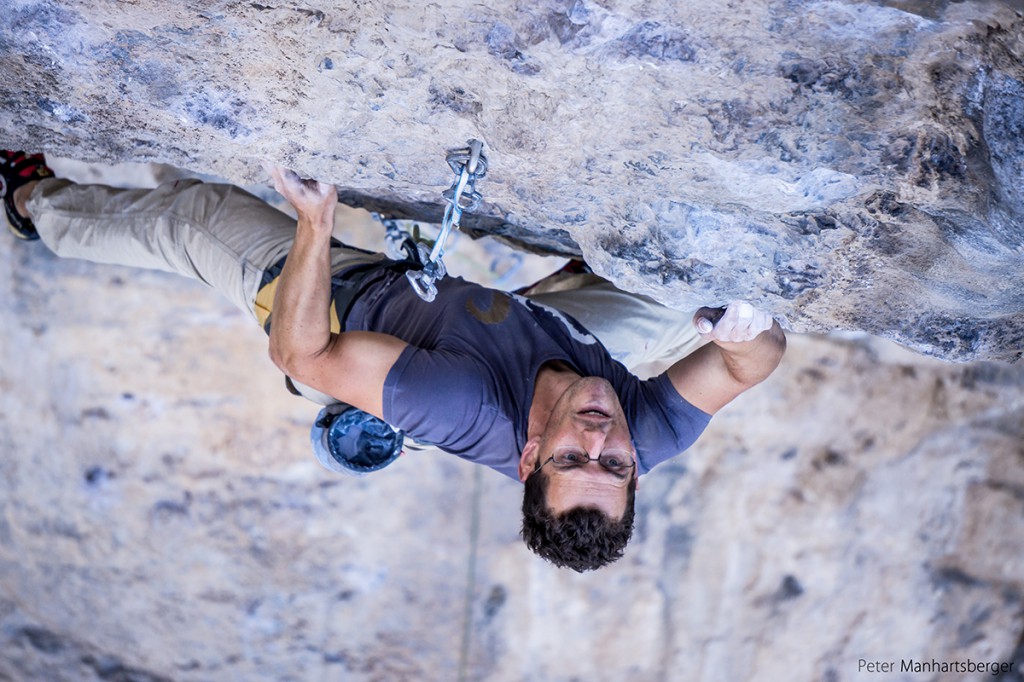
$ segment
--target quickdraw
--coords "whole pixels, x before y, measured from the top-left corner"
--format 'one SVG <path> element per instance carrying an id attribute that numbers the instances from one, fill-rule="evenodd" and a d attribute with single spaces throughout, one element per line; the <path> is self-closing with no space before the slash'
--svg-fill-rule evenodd
<path id="1" fill-rule="evenodd" d="M 442 196 L 447 204 L 439 235 L 429 252 L 425 244 L 417 242 L 392 219 L 374 215 L 386 227 L 386 242 L 388 255 L 393 258 L 415 260 L 421 267 L 405 273 L 412 287 L 419 297 L 430 303 L 436 298 L 437 290 L 435 283 L 446 276 L 447 272 L 443 259 L 446 244 L 452 230 L 458 230 L 463 212 L 474 212 L 481 204 L 483 197 L 475 188 L 476 181 L 486 175 L 488 166 L 481 141 L 474 139 L 468 141 L 468 148 L 449 150 L 446 156 L 446 161 L 456 175 L 451 187 L 443 192 Z"/>

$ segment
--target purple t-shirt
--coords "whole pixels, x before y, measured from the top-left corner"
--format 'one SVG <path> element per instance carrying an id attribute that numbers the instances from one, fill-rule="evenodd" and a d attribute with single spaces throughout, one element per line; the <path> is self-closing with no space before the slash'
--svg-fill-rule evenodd
<path id="1" fill-rule="evenodd" d="M 657 464 L 682 452 L 698 438 L 711 417 L 681 398 L 665 374 L 642 382 L 626 370 L 579 322 L 564 313 L 521 297 L 450 277 L 437 282 L 438 298 L 429 304 L 417 297 L 402 274 L 389 272 L 368 286 L 352 306 L 345 329 L 385 332 L 409 343 L 386 377 L 383 394 L 384 419 L 414 438 L 518 480 L 517 467 L 526 440 L 528 415 L 537 374 L 543 362 L 563 360 L 581 375 L 607 378 L 618 395 L 637 449 L 639 473 L 645 473 Z"/>

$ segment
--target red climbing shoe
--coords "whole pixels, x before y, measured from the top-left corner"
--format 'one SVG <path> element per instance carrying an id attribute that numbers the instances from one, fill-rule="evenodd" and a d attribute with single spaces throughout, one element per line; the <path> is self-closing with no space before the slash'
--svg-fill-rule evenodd
<path id="1" fill-rule="evenodd" d="M 37 240 L 39 236 L 31 220 L 18 213 L 14 201 L 14 194 L 16 190 L 29 182 L 54 176 L 52 171 L 46 164 L 42 154 L 27 155 L 23 152 L 0 150 L 0 192 L 9 228 L 16 237 L 23 240 Z"/>

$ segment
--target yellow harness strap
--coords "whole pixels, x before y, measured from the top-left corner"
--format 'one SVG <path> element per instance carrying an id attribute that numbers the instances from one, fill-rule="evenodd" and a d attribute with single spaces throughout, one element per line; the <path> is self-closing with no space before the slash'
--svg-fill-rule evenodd
<path id="1" fill-rule="evenodd" d="M 276 289 L 281 275 L 279 274 L 265 284 L 263 284 L 259 290 L 255 300 L 255 313 L 260 324 L 265 330 L 269 330 L 269 323 L 271 316 Z M 333 297 L 332 291 L 332 299 L 330 307 L 330 329 L 332 333 L 340 333 L 341 327 Z"/>

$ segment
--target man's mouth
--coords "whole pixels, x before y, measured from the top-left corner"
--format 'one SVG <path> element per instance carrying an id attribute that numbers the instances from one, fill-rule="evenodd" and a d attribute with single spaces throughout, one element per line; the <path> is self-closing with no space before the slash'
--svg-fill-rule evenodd
<path id="1" fill-rule="evenodd" d="M 601 410 L 594 408 L 587 408 L 576 413 L 584 416 L 593 416 L 606 418 L 610 418 L 610 415 Z"/>

